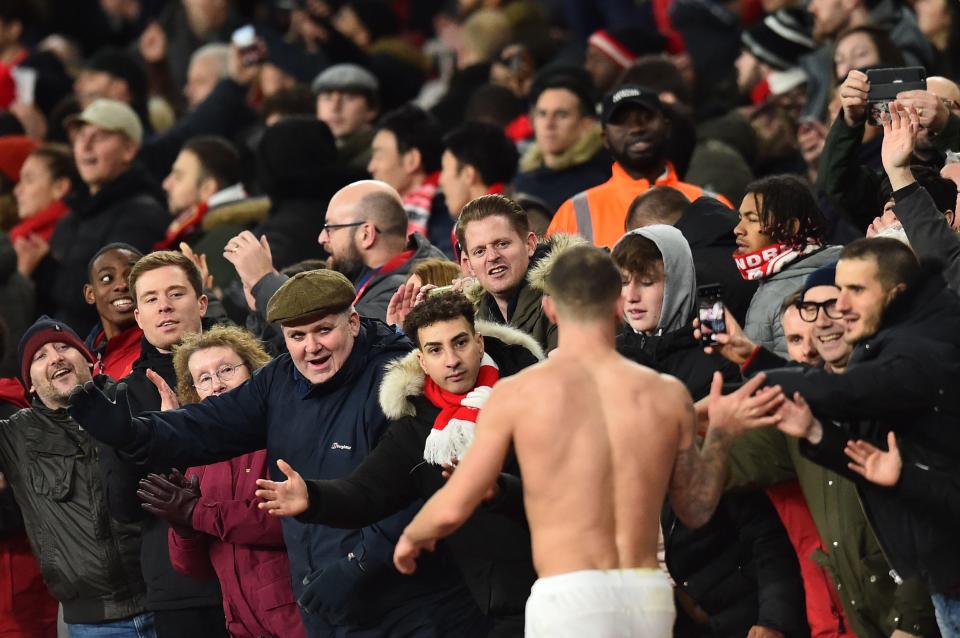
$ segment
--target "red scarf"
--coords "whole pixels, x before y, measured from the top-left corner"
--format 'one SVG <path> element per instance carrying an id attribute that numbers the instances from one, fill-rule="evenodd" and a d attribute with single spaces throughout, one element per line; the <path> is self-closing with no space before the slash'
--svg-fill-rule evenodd
<path id="1" fill-rule="evenodd" d="M 453 459 L 460 459 L 473 442 L 477 415 L 491 388 L 499 380 L 499 368 L 488 353 L 484 353 L 476 383 L 472 391 L 465 394 L 457 394 L 444 390 L 428 376 L 425 378 L 424 395 L 433 405 L 441 410 L 426 441 L 424 452 L 424 459 L 431 464 L 440 465 L 449 463 Z"/>
<path id="2" fill-rule="evenodd" d="M 746 254 L 734 253 L 733 258 L 738 269 L 743 279 L 749 281 L 766 279 L 781 271 L 785 266 L 803 255 L 811 253 L 821 248 L 821 244 L 812 240 L 808 240 L 807 244 L 802 251 L 782 242 L 770 245 Z"/>
<path id="3" fill-rule="evenodd" d="M 61 200 L 57 200 L 45 209 L 33 216 L 22 220 L 10 230 L 9 235 L 12 242 L 21 237 L 26 238 L 32 235 L 36 235 L 49 242 L 58 222 L 69 212 L 67 205 Z"/>
<path id="4" fill-rule="evenodd" d="M 208 205 L 205 201 L 198 204 L 193 208 L 178 215 L 168 227 L 164 238 L 153 245 L 153 250 L 173 250 L 202 224 L 205 215 L 208 210 Z"/>
<path id="5" fill-rule="evenodd" d="M 386 275 L 400 268 L 415 255 L 415 250 L 409 249 L 392 258 L 382 266 L 367 273 L 361 280 L 357 282 L 357 292 L 355 297 L 354 304 L 358 303 L 364 294 L 372 279 L 378 276 Z"/>

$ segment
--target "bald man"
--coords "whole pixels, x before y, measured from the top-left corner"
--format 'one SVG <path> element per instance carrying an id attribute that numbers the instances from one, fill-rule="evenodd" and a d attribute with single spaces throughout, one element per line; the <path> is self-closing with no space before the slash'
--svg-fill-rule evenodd
<path id="1" fill-rule="evenodd" d="M 407 235 L 408 218 L 400 196 L 394 188 L 381 181 L 363 180 L 347 185 L 332 197 L 327 208 L 324 226 L 317 240 L 330 256 L 328 262 L 329 267 L 342 273 L 354 284 L 357 292 L 354 305 L 361 316 L 385 320 L 389 301 L 400 285 L 405 282 L 414 262 L 426 259 L 445 259 L 445 255 L 420 234 Z M 266 238 L 256 239 L 252 233 L 244 232 L 227 243 L 224 256 L 235 265 L 245 288 L 251 293 L 257 312 L 262 314 L 270 297 L 287 278 L 273 268 Z"/>

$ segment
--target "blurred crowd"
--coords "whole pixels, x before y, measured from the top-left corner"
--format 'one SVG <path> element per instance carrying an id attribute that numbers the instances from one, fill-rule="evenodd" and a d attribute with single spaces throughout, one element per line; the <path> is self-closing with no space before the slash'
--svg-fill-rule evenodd
<path id="1" fill-rule="evenodd" d="M 732 389 L 762 371 L 811 416 L 803 429 L 753 428 L 731 444 L 726 491 L 711 521 L 696 529 L 684 525 L 666 501 L 661 516 L 661 568 L 674 585 L 675 636 L 747 638 L 960 636 L 960 404 L 951 388 L 960 358 L 960 0 L 0 0 L 0 637 L 58 635 L 84 636 L 520 636 L 534 571 L 523 508 L 521 467 L 507 461 L 493 497 L 410 578 L 393 568 L 393 548 L 409 520 L 452 472 L 471 437 L 444 431 L 450 418 L 472 422 L 483 404 L 474 391 L 542 360 L 558 345 L 557 327 L 543 310 L 547 278 L 559 256 L 584 243 L 607 249 L 622 276 L 623 315 L 615 347 L 624 357 L 681 381 L 704 416 L 716 371 Z M 260 507 L 256 480 L 284 478 L 280 458 L 314 481 L 308 514 L 281 520 Z M 720 284 L 724 326 L 711 342 L 698 319 L 698 286 Z M 449 323 L 451 335 L 426 340 Z"/>

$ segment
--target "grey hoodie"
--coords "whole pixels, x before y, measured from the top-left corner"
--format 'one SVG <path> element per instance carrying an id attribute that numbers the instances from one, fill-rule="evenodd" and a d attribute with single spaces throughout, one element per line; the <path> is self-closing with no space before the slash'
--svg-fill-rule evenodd
<path id="1" fill-rule="evenodd" d="M 660 318 L 654 334 L 659 335 L 681 329 L 689 324 L 696 305 L 696 284 L 693 257 L 688 243 L 681 232 L 671 225 L 657 224 L 636 229 L 623 236 L 640 235 L 654 242 L 663 257 L 665 282 L 663 303 Z"/>

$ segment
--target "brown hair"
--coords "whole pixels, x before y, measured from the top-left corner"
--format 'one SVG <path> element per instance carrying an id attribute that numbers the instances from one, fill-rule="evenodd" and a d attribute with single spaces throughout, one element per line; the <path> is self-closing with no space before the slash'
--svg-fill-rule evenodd
<path id="1" fill-rule="evenodd" d="M 461 276 L 459 266 L 453 262 L 445 259 L 427 259 L 418 261 L 417 260 L 409 274 L 418 276 L 422 284 L 430 284 L 440 287 L 451 285 L 453 281 Z"/>
<path id="2" fill-rule="evenodd" d="M 680 191 L 668 186 L 656 186 L 636 197 L 629 206 L 624 230 L 629 231 L 642 226 L 653 224 L 666 224 L 673 225 L 682 215 L 685 210 L 690 204 L 690 200 Z"/>
<path id="3" fill-rule="evenodd" d="M 615 246 L 611 255 L 618 268 L 632 276 L 641 277 L 652 275 L 656 270 L 656 263 L 663 263 L 663 255 L 654 241 L 640 234 L 634 233 L 625 235 Z"/>
<path id="4" fill-rule="evenodd" d="M 414 343 L 418 349 L 420 345 L 418 330 L 439 322 L 452 320 L 462 317 L 466 319 L 472 330 L 474 330 L 475 309 L 472 303 L 460 292 L 448 291 L 428 296 L 425 300 L 415 306 L 402 323 L 404 332 Z"/>
<path id="5" fill-rule="evenodd" d="M 610 314 L 614 303 L 620 296 L 622 279 L 612 258 L 602 249 L 585 245 L 579 245 L 566 250 L 557 258 L 546 277 L 545 286 L 546 293 L 553 299 L 558 309 L 565 316 L 576 317 L 588 320 L 600 319 Z"/>
<path id="6" fill-rule="evenodd" d="M 864 260 L 872 259 L 877 264 L 878 278 L 885 290 L 889 290 L 901 284 L 910 286 L 920 273 L 920 265 L 916 255 L 910 247 L 896 239 L 885 237 L 859 239 L 847 244 L 840 253 L 839 260 L 851 260 L 855 259 Z"/>
<path id="7" fill-rule="evenodd" d="M 137 302 L 136 282 L 144 273 L 168 266 L 175 266 L 180 268 L 185 274 L 198 298 L 203 294 L 202 276 L 195 263 L 181 253 L 174 251 L 157 251 L 148 254 L 139 259 L 131 270 L 128 281 L 128 285 L 133 295 L 135 306 Z"/>
<path id="8" fill-rule="evenodd" d="M 251 373 L 269 362 L 272 358 L 265 351 L 258 340 L 250 332 L 235 326 L 219 325 L 203 333 L 192 333 L 184 336 L 180 344 L 174 347 L 173 361 L 177 379 L 176 393 L 181 404 L 199 403 L 200 399 L 198 395 L 188 366 L 190 358 L 199 351 L 215 347 L 229 348 L 238 355 Z"/>
<path id="9" fill-rule="evenodd" d="M 506 218 L 521 239 L 525 239 L 530 231 L 530 226 L 527 214 L 520 205 L 508 197 L 498 194 L 480 196 L 471 201 L 463 207 L 456 224 L 456 236 L 463 253 L 468 251 L 465 240 L 465 229 L 468 223 L 485 219 L 489 217 L 498 215 Z"/>
<path id="10" fill-rule="evenodd" d="M 70 193 L 81 182 L 71 149 L 67 145 L 51 143 L 40 146 L 29 154 L 43 161 L 50 175 L 52 180 L 67 179 L 70 183 Z"/>

